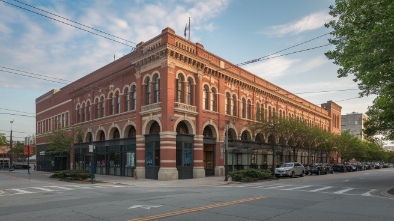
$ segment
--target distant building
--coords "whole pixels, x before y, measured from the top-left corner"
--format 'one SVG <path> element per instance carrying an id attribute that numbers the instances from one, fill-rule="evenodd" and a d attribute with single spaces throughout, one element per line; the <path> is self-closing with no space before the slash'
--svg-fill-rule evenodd
<path id="1" fill-rule="evenodd" d="M 342 120 L 342 124 L 341 125 L 342 131 L 348 131 L 356 137 L 360 139 L 360 140 L 364 140 L 365 137 L 363 133 L 364 125 L 364 123 L 368 118 L 365 114 L 361 113 L 354 112 L 344 115 L 341 116 Z"/>
<path id="2" fill-rule="evenodd" d="M 389 145 L 391 146 L 384 146 L 384 149 L 388 152 L 394 152 L 394 145 Z"/>

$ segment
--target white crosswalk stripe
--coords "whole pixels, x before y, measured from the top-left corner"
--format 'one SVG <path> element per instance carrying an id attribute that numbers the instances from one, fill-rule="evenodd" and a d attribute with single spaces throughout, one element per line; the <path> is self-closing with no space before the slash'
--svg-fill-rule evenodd
<path id="1" fill-rule="evenodd" d="M 66 191 L 86 189 L 92 190 L 93 189 L 115 188 L 125 187 L 124 186 L 116 185 L 115 185 L 68 185 L 64 186 L 52 186 L 32 187 L 20 188 L 6 189 L 2 190 L 2 196 L 7 195 L 13 195 L 30 194 L 48 192 L 55 192 Z"/>
<path id="2" fill-rule="evenodd" d="M 270 184 L 264 185 L 253 183 L 255 184 L 249 184 L 238 186 L 235 185 L 230 187 L 249 188 L 260 189 L 264 190 L 293 191 L 300 191 L 314 193 L 337 194 L 353 195 L 366 196 L 373 196 L 373 192 L 377 191 L 377 189 L 369 189 L 344 187 L 324 186 L 302 185 L 290 185 L 274 184 Z"/>

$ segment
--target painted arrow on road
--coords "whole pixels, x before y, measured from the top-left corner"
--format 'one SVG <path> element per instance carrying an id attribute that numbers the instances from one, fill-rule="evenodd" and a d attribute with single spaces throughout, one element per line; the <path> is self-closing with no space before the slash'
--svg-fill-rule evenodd
<path id="1" fill-rule="evenodd" d="M 141 208 L 145 209 L 150 210 L 150 208 L 157 208 L 163 206 L 161 205 L 135 205 L 129 208 L 130 209 Z"/>

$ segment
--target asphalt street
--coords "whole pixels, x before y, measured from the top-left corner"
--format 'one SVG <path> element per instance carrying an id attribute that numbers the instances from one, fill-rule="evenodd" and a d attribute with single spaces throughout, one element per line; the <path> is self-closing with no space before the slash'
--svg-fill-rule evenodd
<path id="1" fill-rule="evenodd" d="M 0 214 L 1 220 L 99 220 L 242 220 L 268 220 L 272 221 L 287 220 L 304 220 L 308 221 L 341 220 L 351 221 L 378 220 L 394 220 L 394 197 L 386 192 L 394 186 L 394 168 L 387 169 L 374 170 L 346 173 L 338 173 L 318 176 L 314 175 L 301 178 L 285 178 L 249 183 L 227 182 L 221 177 L 214 177 L 186 180 L 164 181 L 136 179 L 130 177 L 102 176 L 98 175 L 94 184 L 87 182 L 70 183 L 49 178 L 50 173 L 32 171 L 30 175 L 24 170 L 17 170 L 13 172 L 0 171 Z"/>

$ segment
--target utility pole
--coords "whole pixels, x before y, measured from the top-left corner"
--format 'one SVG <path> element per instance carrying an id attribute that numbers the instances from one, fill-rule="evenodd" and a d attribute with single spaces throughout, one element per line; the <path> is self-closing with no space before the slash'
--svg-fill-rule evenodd
<path id="1" fill-rule="evenodd" d="M 225 158 L 224 156 L 225 164 L 225 177 L 224 181 L 228 181 L 228 161 L 227 163 L 228 159 L 228 152 L 227 154 L 228 148 L 228 134 L 229 126 L 229 122 L 226 123 L 225 140 Z"/>
<path id="2" fill-rule="evenodd" d="M 13 164 L 13 158 L 12 143 L 13 143 L 12 138 L 12 125 L 14 121 L 14 118 L 11 122 L 10 120 L 11 125 L 10 138 L 10 168 L 12 168 Z"/>

